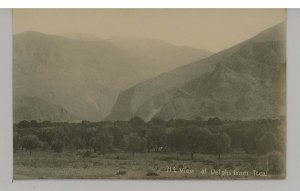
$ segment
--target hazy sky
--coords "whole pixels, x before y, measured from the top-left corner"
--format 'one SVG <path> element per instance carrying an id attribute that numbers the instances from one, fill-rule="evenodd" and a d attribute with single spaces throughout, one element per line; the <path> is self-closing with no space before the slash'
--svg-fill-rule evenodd
<path id="1" fill-rule="evenodd" d="M 30 30 L 37 31 L 49 34 L 68 33 L 89 33 L 103 39 L 115 36 L 145 37 L 163 40 L 178 45 L 186 45 L 198 48 L 203 48 L 211 51 L 216 52 L 231 46 L 249 38 L 261 31 L 285 20 L 285 9 L 14 9 L 13 15 L 14 17 L 14 33 L 17 33 Z"/>

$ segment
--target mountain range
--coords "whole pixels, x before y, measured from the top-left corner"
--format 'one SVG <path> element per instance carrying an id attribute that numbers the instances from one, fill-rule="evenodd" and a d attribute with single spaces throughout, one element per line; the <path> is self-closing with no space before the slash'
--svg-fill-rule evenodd
<path id="1" fill-rule="evenodd" d="M 206 50 L 197 49 L 186 46 L 178 46 L 165 42 L 152 39 L 145 39 L 122 37 L 116 37 L 108 39 L 100 39 L 95 36 L 87 34 L 63 34 L 51 35 L 33 31 L 28 31 L 14 35 L 13 80 L 13 101 L 14 123 L 23 120 L 34 120 L 69 121 L 88 120 L 99 121 L 109 114 L 117 99 L 119 93 L 141 82 L 145 81 L 163 73 L 194 61 L 199 60 L 211 55 L 212 53 Z"/>
<path id="2" fill-rule="evenodd" d="M 140 83 L 125 90 L 120 93 L 111 113 L 107 116 L 106 120 L 127 120 L 137 115 L 147 121 L 154 117 L 165 119 L 174 119 L 178 118 L 189 119 L 215 117 L 219 117 L 223 119 L 242 120 L 265 118 L 276 118 L 283 114 L 282 112 L 285 106 L 284 95 L 284 87 L 286 59 L 285 54 L 285 23 L 281 23 L 259 33 L 255 36 L 247 40 L 208 57 L 177 68 Z"/>

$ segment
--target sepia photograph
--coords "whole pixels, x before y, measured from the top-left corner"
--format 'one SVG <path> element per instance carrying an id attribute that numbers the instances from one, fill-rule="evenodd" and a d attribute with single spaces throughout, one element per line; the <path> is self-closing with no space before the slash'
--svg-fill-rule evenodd
<path id="1" fill-rule="evenodd" d="M 13 9 L 13 179 L 160 179 L 174 180 L 179 179 L 213 180 L 286 179 L 286 9 L 115 9 Z"/>

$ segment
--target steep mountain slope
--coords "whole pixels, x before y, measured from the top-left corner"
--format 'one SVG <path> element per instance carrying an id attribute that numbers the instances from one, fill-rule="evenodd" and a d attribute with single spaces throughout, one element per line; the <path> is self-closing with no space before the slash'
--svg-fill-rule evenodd
<path id="1" fill-rule="evenodd" d="M 29 96 L 33 98 L 40 99 L 52 104 L 61 106 L 72 115 L 77 116 L 82 119 L 95 120 L 100 120 L 109 112 L 116 99 L 119 90 L 135 84 L 139 74 L 130 64 L 135 61 L 122 50 L 106 42 L 102 41 L 92 42 L 73 40 L 52 35 L 47 35 L 35 32 L 26 32 L 14 36 L 14 57 L 13 72 L 14 96 Z M 14 104 L 14 110 L 18 110 L 18 104 Z M 36 119 L 36 115 L 33 112 L 32 119 Z"/>
<path id="2" fill-rule="evenodd" d="M 40 99 L 36 97 L 24 96 L 14 96 L 14 121 L 17 122 L 24 120 L 28 120 L 28 121 L 32 120 L 43 121 L 47 120 L 59 122 L 70 121 L 80 121 L 80 118 L 71 114 L 60 105 L 47 102 L 46 100 Z"/>
<path id="3" fill-rule="evenodd" d="M 102 40 L 92 35 L 86 34 L 74 34 L 48 35 L 36 32 L 27 31 L 14 36 L 14 57 L 13 72 L 14 94 L 14 120 L 19 121 L 23 117 L 29 120 L 33 119 L 62 121 L 83 120 L 101 120 L 108 115 L 117 98 L 119 92 L 141 81 L 145 80 L 150 77 L 145 74 L 146 69 L 143 67 L 149 68 L 151 63 L 147 61 L 143 61 L 140 52 L 129 52 L 126 46 L 118 46 L 106 40 Z M 182 64 L 186 64 L 192 59 L 198 59 L 204 55 L 201 50 L 181 47 L 180 50 L 191 56 L 181 58 Z M 164 65 L 166 59 L 173 56 L 170 54 L 161 58 L 157 58 L 156 62 Z M 158 67 L 153 65 L 153 70 L 151 75 L 156 75 L 162 72 Z M 169 45 L 163 49 L 167 52 L 171 52 L 166 49 L 176 49 L 176 46 Z M 60 117 L 58 113 L 63 110 L 67 114 Z M 178 65 L 174 60 L 170 63 L 170 67 Z M 154 44 L 167 44 L 156 40 Z M 148 49 L 147 44 L 143 48 Z M 47 107 L 49 107 L 49 113 L 47 113 Z M 20 105 L 18 100 L 22 100 Z"/>
<path id="4" fill-rule="evenodd" d="M 148 120 L 155 116 L 166 119 L 175 118 L 183 118 L 190 119 L 199 116 L 203 117 L 218 116 L 227 119 L 238 119 L 261 118 L 277 117 L 280 105 L 279 95 L 280 71 L 285 65 L 285 24 L 283 23 L 266 30 L 248 40 L 230 48 L 220 52 L 200 61 L 181 67 L 152 79 L 139 84 L 124 91 L 120 94 L 111 114 L 106 118 L 112 120 L 126 120 L 136 115 Z"/>

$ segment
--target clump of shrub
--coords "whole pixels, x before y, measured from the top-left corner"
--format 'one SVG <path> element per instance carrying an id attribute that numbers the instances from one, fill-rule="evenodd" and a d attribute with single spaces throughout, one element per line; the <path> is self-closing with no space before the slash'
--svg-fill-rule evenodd
<path id="1" fill-rule="evenodd" d="M 73 163 L 72 166 L 74 168 L 78 168 L 78 164 L 77 163 Z"/>
<path id="2" fill-rule="evenodd" d="M 202 160 L 201 163 L 202 161 L 204 165 L 209 165 L 214 164 L 214 161 L 210 160 Z"/>
<path id="3" fill-rule="evenodd" d="M 115 156 L 114 159 L 119 160 L 128 160 L 131 159 L 127 156 Z"/>
<path id="4" fill-rule="evenodd" d="M 151 170 L 147 172 L 146 176 L 159 176 L 159 174 Z"/>
<path id="5" fill-rule="evenodd" d="M 233 165 L 229 164 L 225 164 L 225 169 L 234 170 L 234 169 Z"/>
<path id="6" fill-rule="evenodd" d="M 179 167 L 177 168 L 181 168 L 181 169 L 185 166 L 181 164 L 177 166 Z"/>
<path id="7" fill-rule="evenodd" d="M 124 170 L 120 170 L 118 171 L 117 171 L 116 175 L 124 175 L 128 173 Z"/>
<path id="8" fill-rule="evenodd" d="M 88 157 L 93 158 L 97 158 L 98 156 L 98 154 L 96 153 L 90 153 L 92 154 Z"/>
<path id="9" fill-rule="evenodd" d="M 93 161 L 93 166 L 102 166 L 103 164 L 103 162 L 95 161 L 94 163 Z"/>
<path id="10" fill-rule="evenodd" d="M 217 169 L 216 170 L 221 168 L 221 165 L 217 164 L 215 164 L 214 166 L 213 164 L 213 169 Z"/>
<path id="11" fill-rule="evenodd" d="M 268 162 L 269 172 L 271 174 L 280 174 L 284 173 L 284 161 L 281 153 L 278 152 L 274 153 L 268 154 L 267 158 Z"/>
<path id="12" fill-rule="evenodd" d="M 55 152 L 62 152 L 63 150 L 64 145 L 62 141 L 60 140 L 55 140 L 55 142 L 54 140 L 51 146 L 51 147 L 54 151 Z"/>
<path id="13" fill-rule="evenodd" d="M 87 168 L 89 165 L 86 163 L 84 163 L 83 166 L 83 168 Z"/>
<path id="14" fill-rule="evenodd" d="M 86 157 L 87 157 L 91 156 L 91 152 L 89 150 L 87 151 L 83 154 L 84 159 Z"/>
<path id="15" fill-rule="evenodd" d="M 164 157 L 161 157 L 160 160 L 162 161 L 166 161 L 179 160 L 178 157 L 168 156 Z"/>
<path id="16" fill-rule="evenodd" d="M 249 162 L 252 169 L 253 167 L 253 169 L 257 167 L 257 160 L 253 159 L 250 159 Z"/>
<path id="17" fill-rule="evenodd" d="M 21 135 L 18 133 L 14 131 L 13 134 L 13 149 L 14 153 L 18 150 L 21 144 Z"/>
<path id="18" fill-rule="evenodd" d="M 29 151 L 29 152 L 31 156 L 32 150 L 39 148 L 41 144 L 41 142 L 37 136 L 33 135 L 26 135 L 21 138 L 21 146 Z"/>

